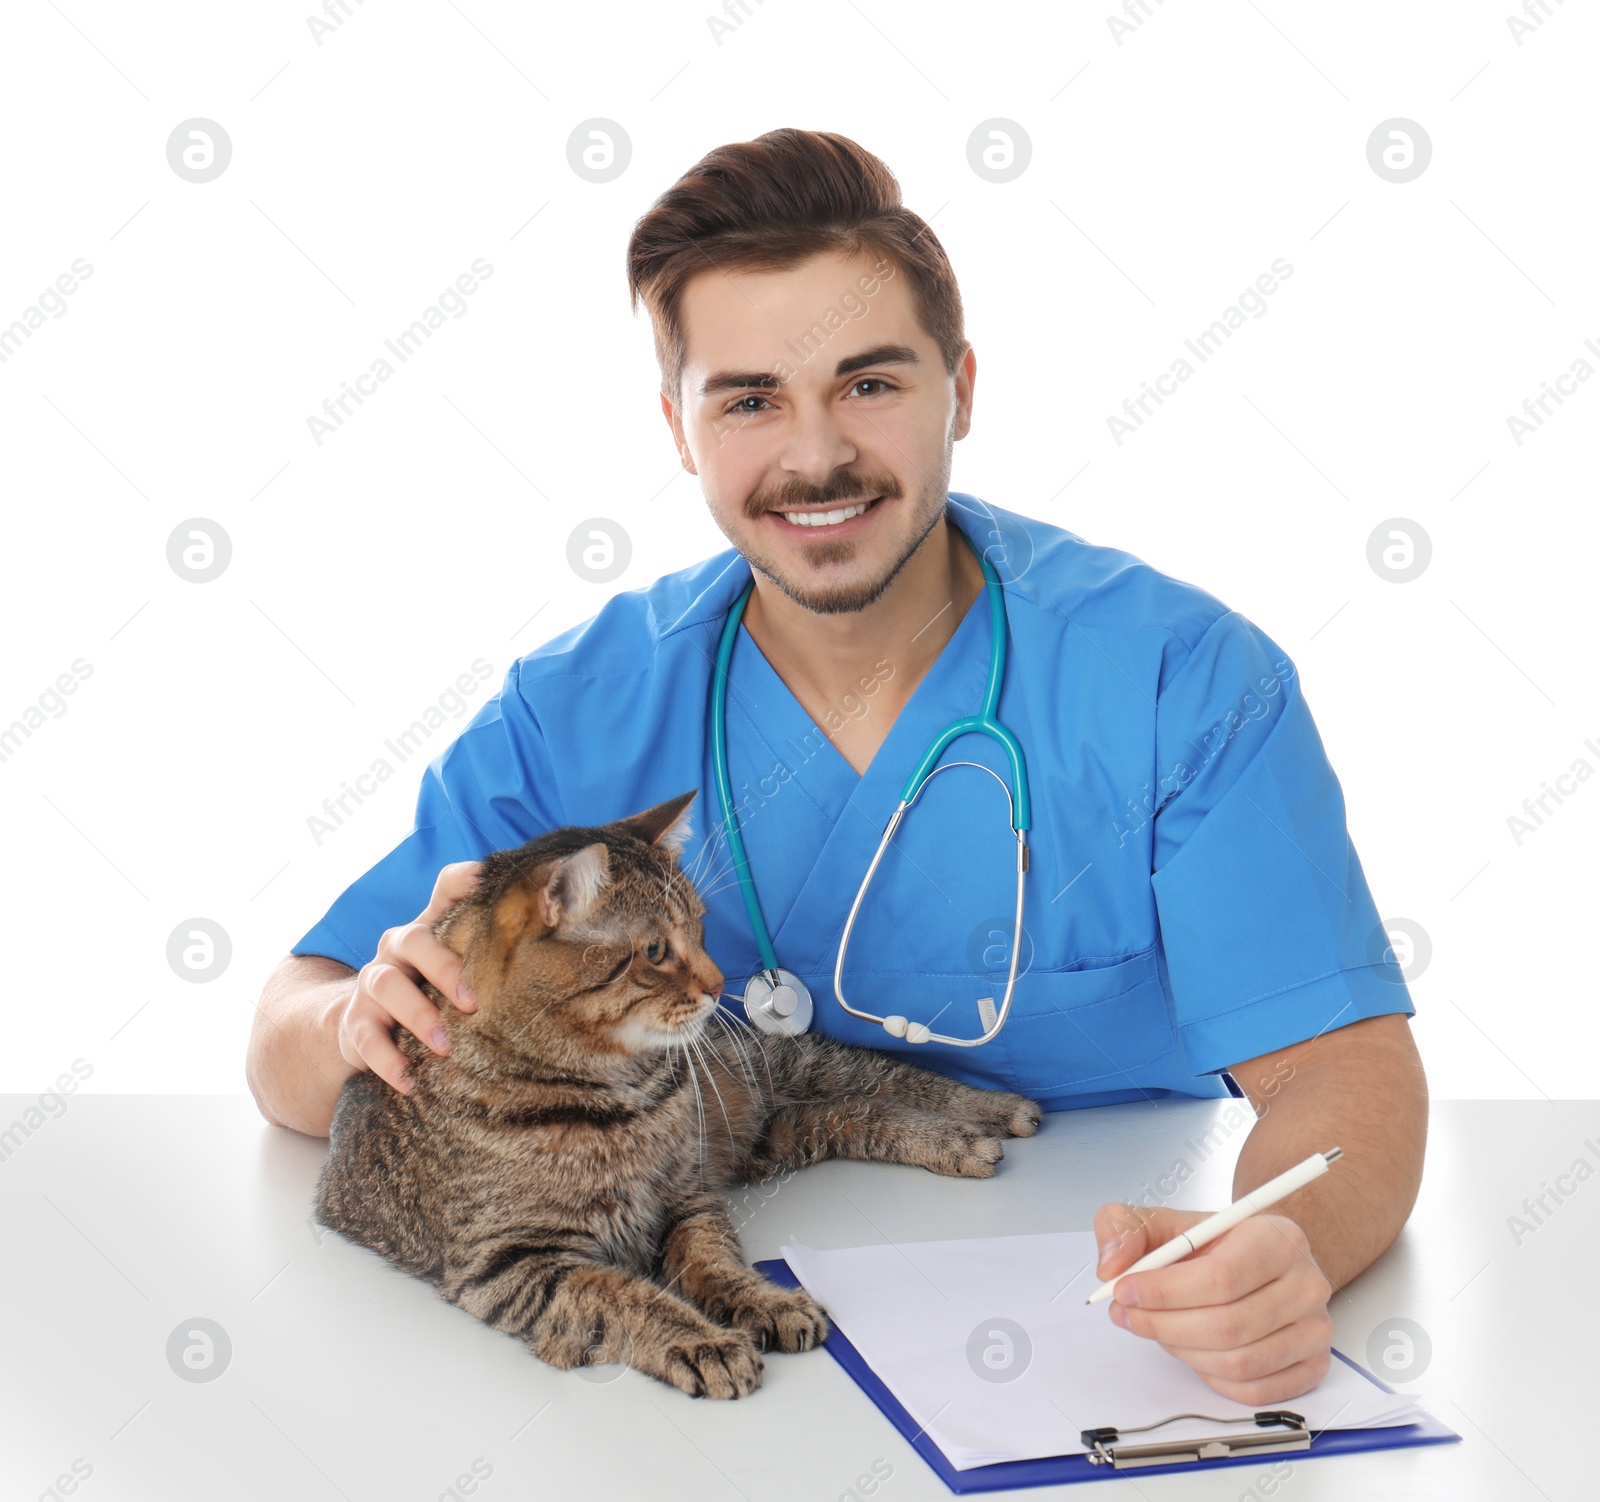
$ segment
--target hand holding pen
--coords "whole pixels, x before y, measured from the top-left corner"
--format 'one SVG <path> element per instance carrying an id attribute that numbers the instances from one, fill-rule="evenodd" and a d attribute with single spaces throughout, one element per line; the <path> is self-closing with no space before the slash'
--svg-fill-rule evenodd
<path id="1" fill-rule="evenodd" d="M 1103 1205 L 1095 1220 L 1101 1242 L 1100 1273 L 1108 1282 L 1085 1302 L 1097 1302 L 1114 1295 L 1110 1318 L 1134 1334 L 1154 1340 L 1194 1369 L 1215 1391 L 1244 1404 L 1275 1403 L 1305 1393 L 1322 1380 L 1331 1358 L 1332 1324 L 1326 1306 L 1334 1288 L 1316 1263 L 1303 1229 L 1288 1217 L 1261 1212 L 1322 1174 L 1343 1154 L 1336 1148 L 1314 1155 L 1214 1215 L 1160 1208 L 1152 1212 L 1125 1205 Z M 1125 1255 L 1135 1259 L 1118 1270 Z M 1131 1218 L 1137 1223 L 1119 1235 Z"/>

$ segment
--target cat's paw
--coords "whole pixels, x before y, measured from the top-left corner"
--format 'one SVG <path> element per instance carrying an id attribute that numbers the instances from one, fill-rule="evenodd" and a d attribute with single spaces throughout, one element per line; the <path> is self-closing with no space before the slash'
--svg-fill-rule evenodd
<path id="1" fill-rule="evenodd" d="M 755 1338 L 746 1330 L 718 1328 L 701 1334 L 685 1334 L 669 1341 L 659 1355 L 659 1370 L 652 1373 L 693 1397 L 736 1399 L 753 1391 L 762 1384 L 763 1364 Z"/>
<path id="2" fill-rule="evenodd" d="M 951 1176 L 976 1177 L 992 1177 L 996 1172 L 996 1165 L 1004 1156 L 1003 1143 L 990 1126 L 963 1121 L 953 1121 L 948 1124 L 938 1148 L 927 1165 L 932 1171 Z"/>
<path id="3" fill-rule="evenodd" d="M 1036 1102 L 1018 1093 L 967 1086 L 944 1108 L 952 1117 L 992 1128 L 1003 1136 L 1028 1137 L 1037 1133 L 1042 1121 L 1042 1109 Z"/>
<path id="4" fill-rule="evenodd" d="M 783 1352 L 805 1351 L 821 1343 L 828 1333 L 829 1325 L 822 1307 L 803 1288 L 785 1289 L 772 1285 L 727 1308 L 724 1315 L 730 1324 L 749 1332 L 763 1350 L 773 1349 Z"/>
<path id="5" fill-rule="evenodd" d="M 1024 1096 L 1008 1092 L 998 1093 L 1002 1097 L 995 1102 L 997 1120 L 996 1124 L 1008 1135 L 1015 1137 L 1030 1137 L 1036 1134 L 1042 1122 L 1042 1108 L 1034 1101 Z"/>

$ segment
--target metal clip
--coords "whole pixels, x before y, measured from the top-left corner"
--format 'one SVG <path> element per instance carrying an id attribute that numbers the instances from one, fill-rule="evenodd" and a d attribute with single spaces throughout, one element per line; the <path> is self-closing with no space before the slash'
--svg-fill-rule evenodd
<path id="1" fill-rule="evenodd" d="M 1259 1429 L 1211 1438 L 1129 1444 L 1119 1443 L 1120 1435 L 1146 1432 L 1186 1418 L 1226 1424 L 1234 1420 L 1196 1414 L 1180 1414 L 1140 1427 L 1120 1430 L 1110 1427 L 1080 1431 L 1080 1441 L 1087 1449 L 1090 1464 L 1110 1465 L 1119 1470 L 1237 1456 L 1310 1449 L 1311 1435 L 1302 1416 L 1287 1410 L 1257 1412 L 1253 1418 Z"/>

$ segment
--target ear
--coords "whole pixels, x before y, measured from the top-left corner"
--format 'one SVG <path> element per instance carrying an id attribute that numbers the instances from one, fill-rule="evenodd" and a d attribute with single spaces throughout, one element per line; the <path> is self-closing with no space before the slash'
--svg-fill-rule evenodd
<path id="1" fill-rule="evenodd" d="M 677 853 L 693 832 L 687 811 L 697 794 L 692 790 L 642 812 L 616 822 L 619 827 L 652 844 L 660 844 Z"/>
<path id="2" fill-rule="evenodd" d="M 553 863 L 545 884 L 536 897 L 538 911 L 546 926 L 552 929 L 562 917 L 581 917 L 594 902 L 610 877 L 608 848 L 604 843 L 595 842 Z"/>

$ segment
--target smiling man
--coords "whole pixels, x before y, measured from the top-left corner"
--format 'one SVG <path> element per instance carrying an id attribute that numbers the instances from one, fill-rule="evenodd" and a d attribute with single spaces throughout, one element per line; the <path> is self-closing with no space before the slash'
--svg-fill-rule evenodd
<path id="1" fill-rule="evenodd" d="M 268 1120 L 325 1135 L 342 1081 L 361 1068 L 409 1089 L 394 1027 L 447 1047 L 419 975 L 470 1011 L 457 960 L 428 930 L 471 884 L 477 859 L 562 824 L 600 824 L 698 788 L 686 862 L 707 900 L 706 949 L 739 989 L 779 961 L 814 1001 L 813 1029 L 850 1043 L 882 1048 L 969 1083 L 1024 1091 L 1054 1111 L 1138 1099 L 1243 1095 L 1236 1195 L 1336 1143 L 1346 1160 L 1333 1172 L 1176 1265 L 1122 1281 L 1110 1317 L 1181 1357 L 1222 1394 L 1258 1406 L 1297 1397 L 1329 1366 L 1328 1298 L 1390 1245 L 1409 1213 L 1421 1176 L 1428 1095 L 1407 1020 L 1413 1009 L 1346 828 L 1343 801 L 1290 659 L 1261 629 L 1208 594 L 1116 550 L 949 488 L 953 444 L 970 430 L 976 371 L 954 275 L 938 241 L 877 158 L 839 135 L 785 129 L 710 152 L 638 222 L 627 252 L 630 290 L 650 311 L 662 373 L 661 406 L 684 468 L 695 476 L 730 549 L 612 600 L 591 620 L 529 653 L 423 778 L 413 833 L 340 896 L 267 981 L 251 1043 L 247 1075 Z M 858 885 L 912 771 L 944 727 L 979 714 L 999 666 L 997 717 L 1019 741 L 1032 801 L 1022 945 L 1011 944 L 1019 848 L 1010 823 L 1016 768 L 992 736 L 960 734 L 900 825 L 852 931 L 842 990 L 856 1009 L 909 1020 L 892 1032 L 838 1004 L 834 961 Z M 1207 1212 L 1108 1203 L 1095 1218 L 1105 1279 Z M 707 709 L 726 623 L 744 600 L 728 638 L 726 726 L 715 736 Z M 722 813 L 715 767 L 725 751 L 731 807 Z M 739 882 L 734 836 L 748 849 L 748 882 Z M 914 1040 L 922 1028 L 982 1045 Z"/>

